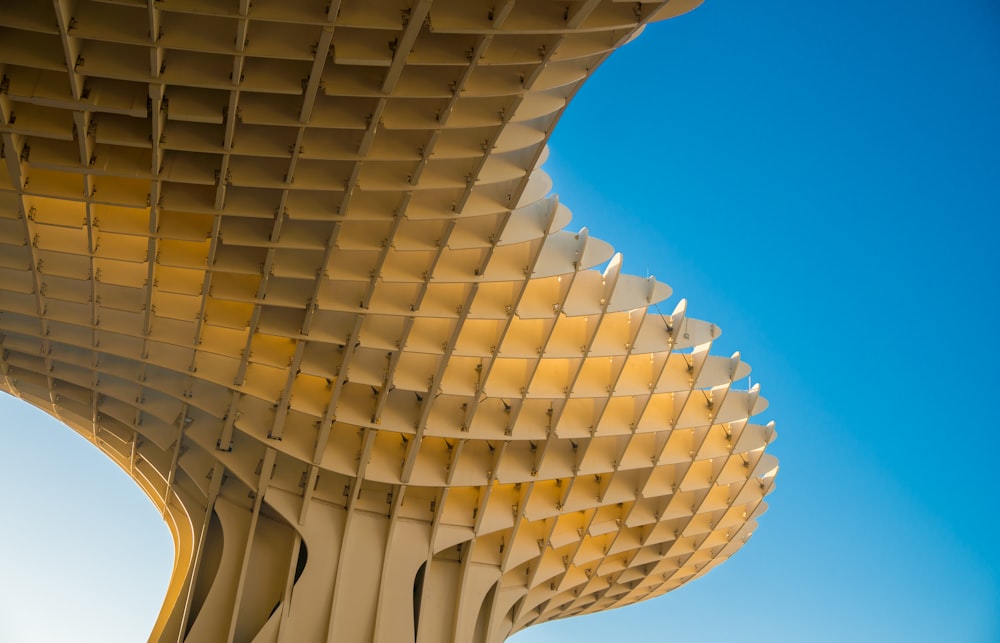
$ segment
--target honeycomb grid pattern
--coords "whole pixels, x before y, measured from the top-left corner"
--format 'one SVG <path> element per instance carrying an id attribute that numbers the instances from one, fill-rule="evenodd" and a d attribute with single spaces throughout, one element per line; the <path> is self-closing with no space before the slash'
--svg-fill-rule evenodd
<path id="1" fill-rule="evenodd" d="M 0 7 L 0 140 L 6 173 L 0 173 L 0 340 L 3 389 L 65 421 L 123 467 L 161 509 L 175 539 L 175 569 L 153 641 L 498 641 L 534 623 L 625 605 L 675 589 L 726 559 L 750 537 L 778 467 L 766 450 L 776 432 L 750 420 L 767 406 L 740 358 L 709 354 L 718 327 L 688 317 L 683 300 L 666 316 L 656 306 L 672 294 L 664 283 L 623 273 L 621 255 L 583 230 L 567 231 L 570 215 L 541 169 L 548 136 L 574 92 L 604 58 L 651 22 L 686 11 L 692 2 L 425 0 L 334 1 L 222 0 L 1 0 Z"/>

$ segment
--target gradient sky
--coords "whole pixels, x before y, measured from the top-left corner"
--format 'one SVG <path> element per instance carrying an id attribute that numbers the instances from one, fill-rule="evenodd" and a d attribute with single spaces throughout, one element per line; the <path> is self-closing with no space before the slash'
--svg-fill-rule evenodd
<path id="1" fill-rule="evenodd" d="M 577 96 L 552 140 L 548 170 L 575 221 L 624 252 L 627 272 L 656 275 L 676 291 L 664 312 L 685 296 L 691 316 L 716 322 L 725 330 L 716 352 L 740 350 L 772 406 L 760 419 L 777 421 L 779 438 L 771 449 L 782 461 L 775 494 L 755 536 L 734 558 L 691 585 L 639 606 L 532 628 L 512 638 L 512 643 L 595 643 L 609 640 L 785 643 L 860 641 L 995 643 L 1000 640 L 1000 510 L 995 419 L 1000 286 L 1000 6 L 993 0 L 909 0 L 741 3 L 711 0 L 691 14 L 655 26 L 612 57 Z M 82 439 L 9 397 L 0 401 L 5 458 L 0 474 L 0 641 L 143 641 L 155 618 L 173 560 L 170 538 L 156 511 L 126 476 Z"/>

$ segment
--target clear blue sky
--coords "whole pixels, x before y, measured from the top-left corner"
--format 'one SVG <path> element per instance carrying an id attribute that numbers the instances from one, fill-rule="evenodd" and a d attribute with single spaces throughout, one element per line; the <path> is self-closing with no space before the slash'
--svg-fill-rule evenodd
<path id="1" fill-rule="evenodd" d="M 557 130 L 547 168 L 575 221 L 624 252 L 627 271 L 654 274 L 689 300 L 689 314 L 723 326 L 719 352 L 741 351 L 772 405 L 763 419 L 775 419 L 780 435 L 772 450 L 782 460 L 777 490 L 753 540 L 731 560 L 691 585 L 638 607 L 531 628 L 511 643 L 593 643 L 616 640 L 727 642 L 882 641 L 995 643 L 1000 640 L 1000 503 L 995 422 L 1000 265 L 1000 7 L 994 0 L 792 2 L 742 3 L 711 0 L 691 14 L 656 26 L 611 58 L 579 94 Z M 3 398 L 5 457 L 0 480 L 0 641 L 141 640 L 151 627 L 169 573 L 171 542 L 155 511 L 123 475 L 71 432 L 42 422 Z M 24 622 L 71 629 L 48 635 L 25 635 Z M 85 636 L 95 620 L 122 630 Z M 52 563 L 56 579 L 47 585 L 38 569 Z"/>

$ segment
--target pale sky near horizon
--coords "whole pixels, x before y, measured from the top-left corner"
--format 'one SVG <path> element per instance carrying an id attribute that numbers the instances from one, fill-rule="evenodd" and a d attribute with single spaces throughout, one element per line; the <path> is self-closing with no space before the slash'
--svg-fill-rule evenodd
<path id="1" fill-rule="evenodd" d="M 574 222 L 623 252 L 626 272 L 655 275 L 675 289 L 663 312 L 687 297 L 690 315 L 722 326 L 716 353 L 741 352 L 771 405 L 761 420 L 776 420 L 779 438 L 770 449 L 782 462 L 775 491 L 751 541 L 731 559 L 691 585 L 635 607 L 529 628 L 511 643 L 596 643 L 610 640 L 775 643 L 870 641 L 1000 643 L 1000 502 L 996 489 L 998 436 L 989 413 L 998 401 L 996 361 L 1000 311 L 1000 6 L 993 0 L 959 0 L 945 4 L 919 0 L 739 3 L 710 0 L 689 15 L 652 26 L 600 68 L 574 101 L 553 137 L 547 169 Z M 124 474 L 82 439 L 8 396 L 0 396 L 0 427 L 6 448 L 0 478 L 0 642 L 144 641 L 156 615 L 173 561 L 170 536 L 154 508 Z"/>

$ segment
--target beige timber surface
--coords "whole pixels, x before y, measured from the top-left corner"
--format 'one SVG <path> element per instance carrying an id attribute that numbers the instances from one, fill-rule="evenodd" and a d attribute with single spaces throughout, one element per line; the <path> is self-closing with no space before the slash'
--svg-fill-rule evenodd
<path id="1" fill-rule="evenodd" d="M 585 230 L 565 230 L 571 216 L 540 167 L 549 135 L 574 92 L 602 60 L 650 21 L 688 11 L 696 2 L 440 0 L 55 0 L 51 2 L 0 2 L 0 341 L 3 390 L 53 414 L 120 464 L 162 510 L 176 545 L 175 570 L 152 641 L 495 643 L 534 623 L 626 605 L 668 592 L 724 561 L 751 536 L 778 466 L 765 450 L 776 432 L 750 420 L 767 406 L 740 359 L 709 354 L 718 327 L 687 317 L 683 300 L 666 316 L 654 307 L 672 293 L 663 283 L 622 273 L 620 255 Z"/>

